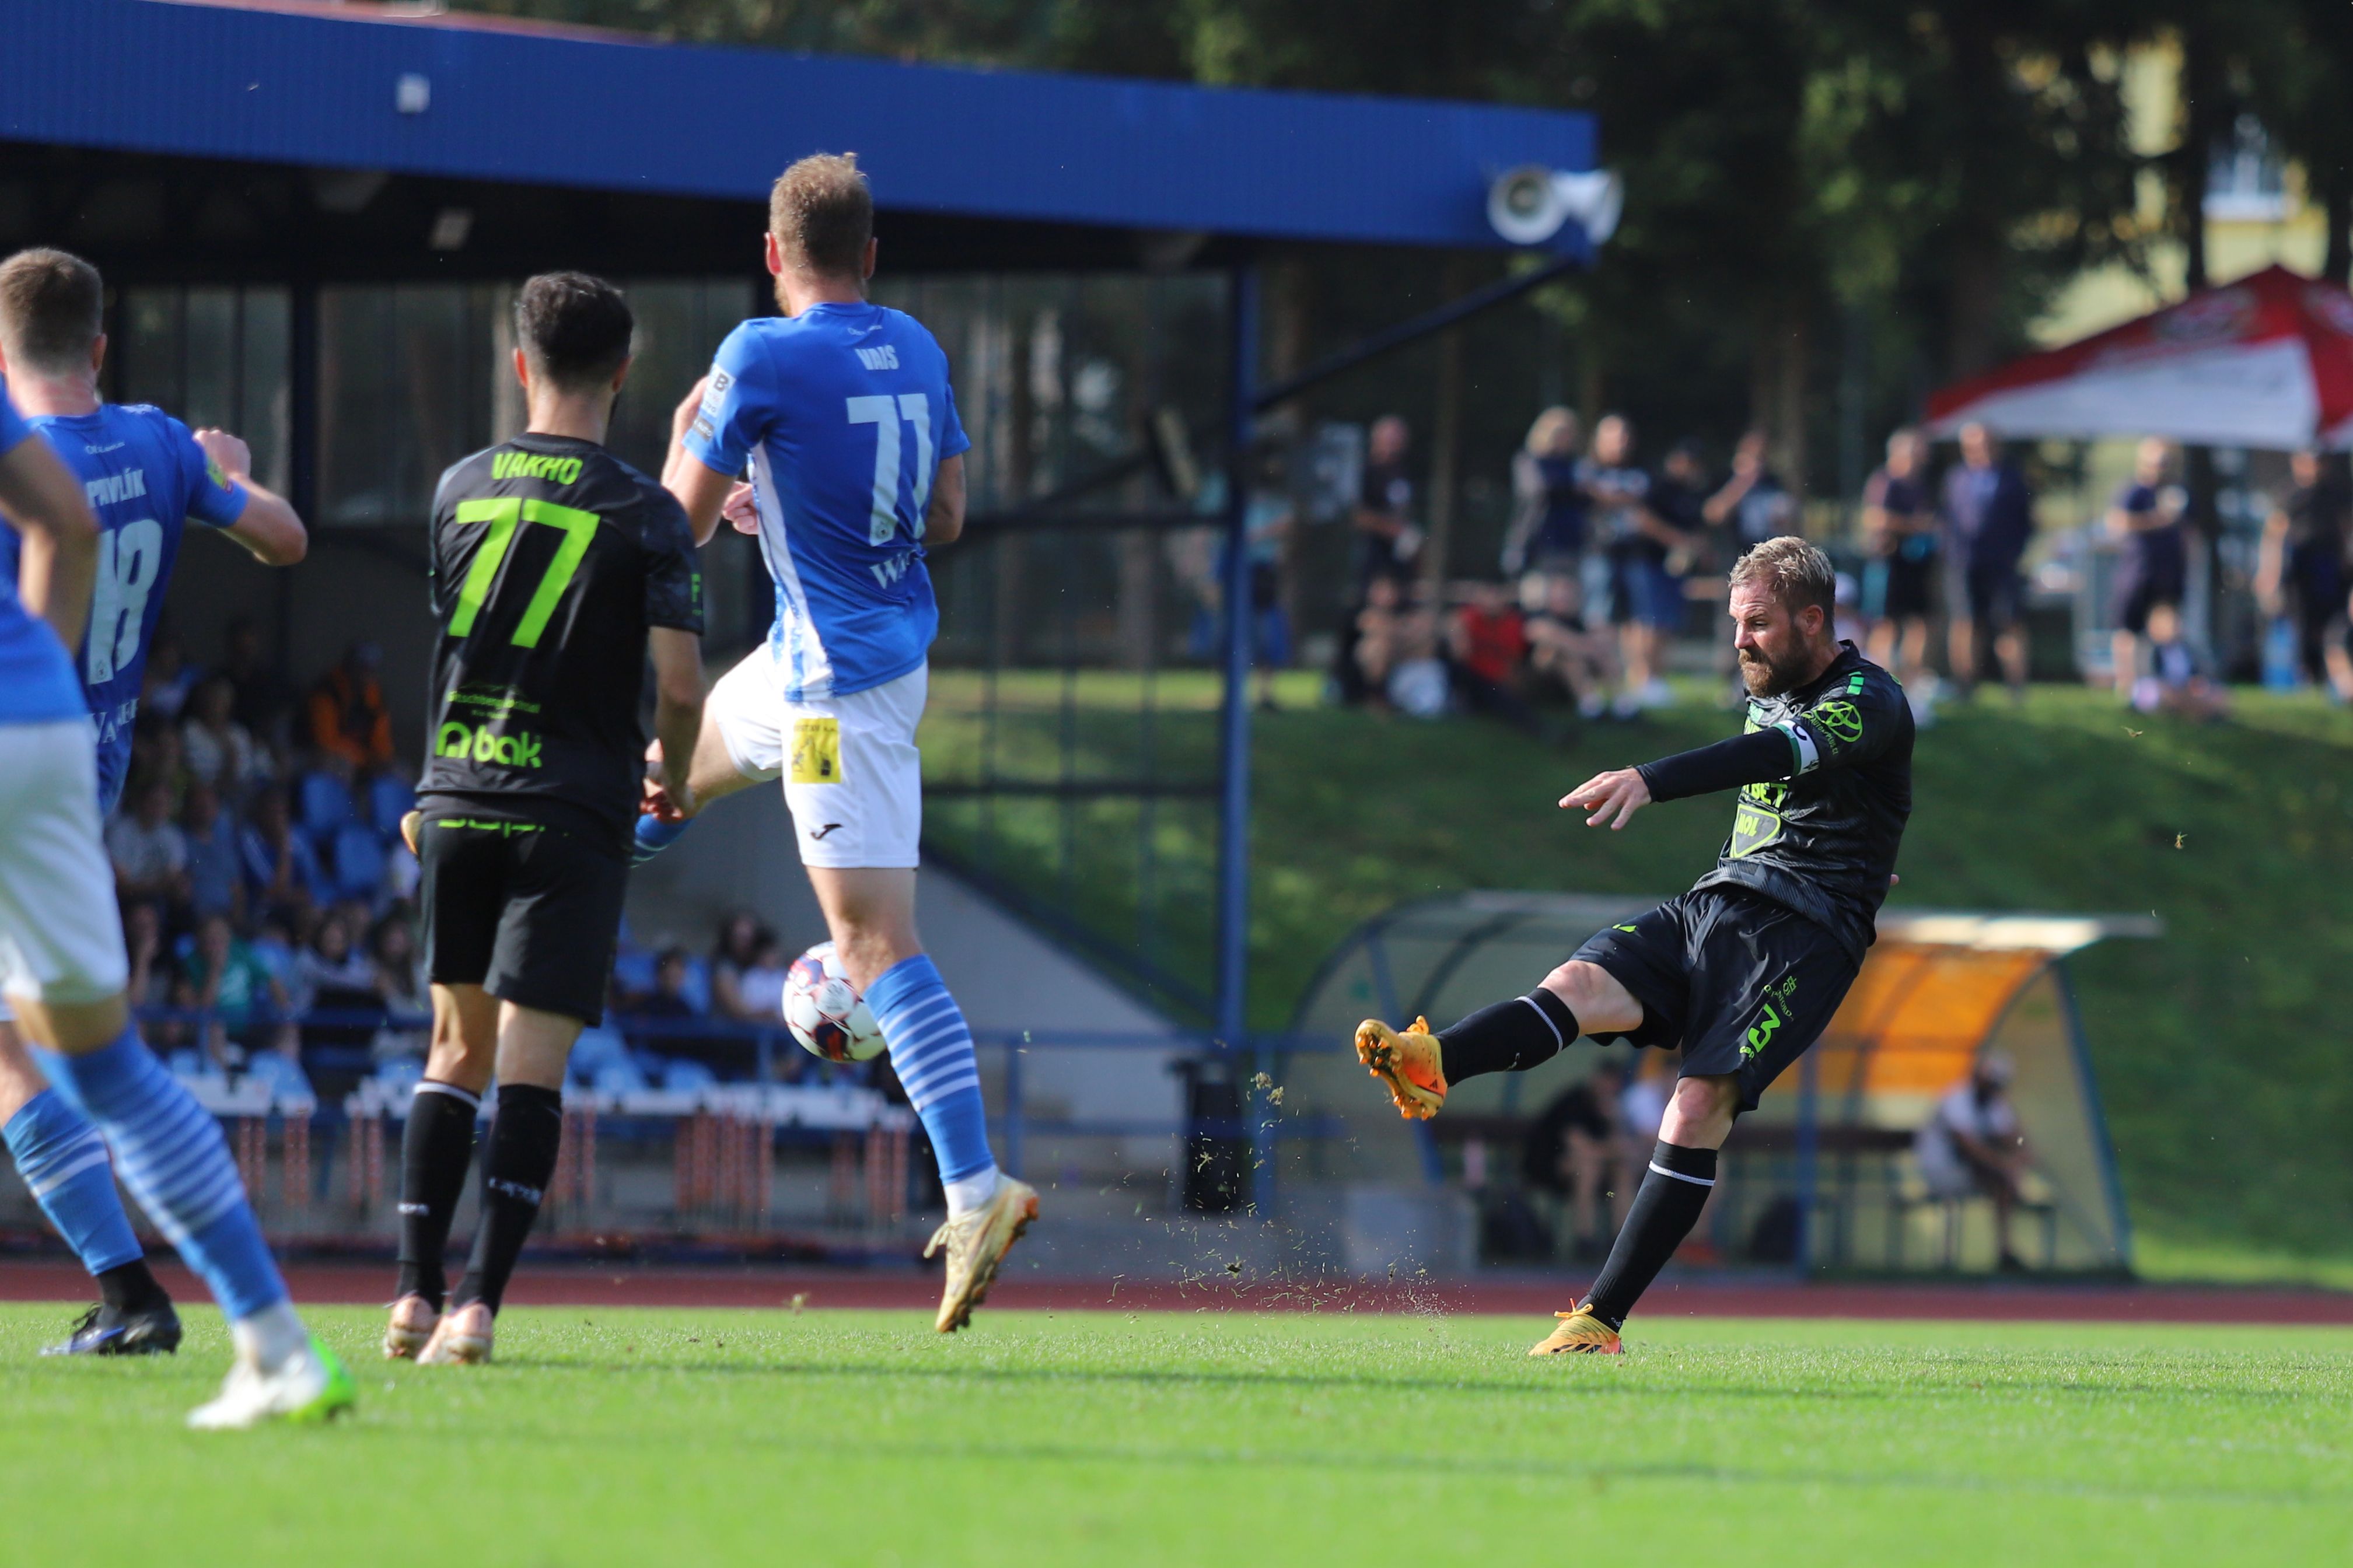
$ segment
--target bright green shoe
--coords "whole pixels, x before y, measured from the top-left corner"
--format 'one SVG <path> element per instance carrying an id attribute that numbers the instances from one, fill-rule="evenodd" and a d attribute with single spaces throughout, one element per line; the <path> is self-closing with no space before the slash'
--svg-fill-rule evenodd
<path id="1" fill-rule="evenodd" d="M 275 1418 L 296 1424 L 322 1424 L 356 1407 L 355 1384 L 337 1356 L 313 1337 L 304 1352 L 291 1357 L 275 1372 L 265 1374 L 240 1362 L 231 1370 L 217 1398 L 189 1414 L 187 1426 L 199 1430 L 247 1429 Z"/>

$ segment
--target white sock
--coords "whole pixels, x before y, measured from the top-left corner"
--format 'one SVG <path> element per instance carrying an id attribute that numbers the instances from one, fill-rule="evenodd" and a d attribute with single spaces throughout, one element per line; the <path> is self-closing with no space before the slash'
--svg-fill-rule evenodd
<path id="1" fill-rule="evenodd" d="M 278 1372 L 291 1356 L 308 1350 L 310 1335 L 289 1301 L 282 1301 L 230 1325 L 238 1359 L 266 1373 Z"/>
<path id="2" fill-rule="evenodd" d="M 995 1195 L 999 1181 L 999 1170 L 993 1165 L 974 1175 L 944 1184 L 950 1219 L 957 1218 L 986 1205 Z"/>

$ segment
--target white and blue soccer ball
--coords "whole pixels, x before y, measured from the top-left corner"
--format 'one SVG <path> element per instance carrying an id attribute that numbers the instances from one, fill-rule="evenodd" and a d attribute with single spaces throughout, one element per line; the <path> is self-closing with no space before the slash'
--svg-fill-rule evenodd
<path id="1" fill-rule="evenodd" d="M 813 1055 L 832 1062 L 865 1061 L 881 1054 L 885 1042 L 872 1014 L 848 976 L 831 941 L 815 945 L 795 961 L 789 971 L 780 1006 L 792 1037 Z"/>

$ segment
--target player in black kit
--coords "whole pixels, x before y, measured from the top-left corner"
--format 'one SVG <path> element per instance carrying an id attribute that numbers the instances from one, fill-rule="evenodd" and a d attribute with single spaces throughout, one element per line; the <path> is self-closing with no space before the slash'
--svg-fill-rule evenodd
<path id="1" fill-rule="evenodd" d="M 1896 680 L 1834 635 L 1834 568 L 1821 551 L 1792 536 L 1758 543 L 1733 570 L 1730 605 L 1749 716 L 1742 737 L 1588 779 L 1558 803 L 1590 812 L 1588 826 L 1620 828 L 1643 805 L 1737 787 L 1734 826 L 1717 863 L 1689 892 L 1630 922 L 1599 932 L 1531 993 L 1488 1007 L 1434 1035 L 1421 1019 L 1409 1031 L 1367 1019 L 1356 1032 L 1357 1053 L 1408 1118 L 1436 1115 L 1451 1084 L 1484 1072 L 1529 1070 L 1581 1034 L 1683 1050 L 1682 1070 L 1646 1173 L 1605 1266 L 1588 1295 L 1530 1354 L 1620 1353 L 1623 1319 L 1698 1219 L 1733 1121 L 1821 1034 L 1858 973 L 1888 887 L 1911 803 L 1912 712 Z"/>
<path id="2" fill-rule="evenodd" d="M 499 1302 L 556 1163 L 566 1058 L 583 1026 L 599 1021 L 617 936 L 648 744 L 639 709 L 649 650 L 657 674 L 656 727 L 667 757 L 691 758 L 702 710 L 701 582 L 687 518 L 669 492 L 600 446 L 628 365 L 634 319 L 617 289 L 581 274 L 532 278 L 517 296 L 515 371 L 526 395 L 527 431 L 450 468 L 438 486 L 430 543 L 432 610 L 441 627 L 434 661 L 428 762 L 407 831 L 420 856 L 426 957 L 434 1008 L 433 1043 L 404 1134 L 399 1279 L 385 1352 L 432 1363 L 487 1361 Z M 481 1217 L 468 1270 L 444 1315 L 443 1249 L 470 1157 L 480 1100 L 495 1069 L 500 1092 L 482 1161 Z M 672 798 L 687 786 L 683 764 L 662 779 Z"/>

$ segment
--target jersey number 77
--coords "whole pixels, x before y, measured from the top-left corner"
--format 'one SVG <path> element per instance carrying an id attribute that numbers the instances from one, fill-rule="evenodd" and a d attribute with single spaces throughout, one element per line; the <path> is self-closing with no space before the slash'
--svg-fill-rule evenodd
<path id="1" fill-rule="evenodd" d="M 535 647 L 591 544 L 600 521 L 596 514 L 533 498 L 507 497 L 459 501 L 454 519 L 460 525 L 487 521 L 490 527 L 471 563 L 448 629 L 459 638 L 469 636 L 491 593 L 520 526 L 528 523 L 554 527 L 565 533 L 510 639 L 516 647 Z"/>
<path id="2" fill-rule="evenodd" d="M 899 426 L 902 419 L 914 429 L 917 449 L 912 501 L 913 536 L 920 540 L 934 474 L 933 442 L 928 395 L 921 393 L 855 395 L 845 398 L 849 424 L 876 426 L 877 440 L 869 540 L 871 545 L 888 544 L 895 535 L 899 519 L 902 439 Z"/>

